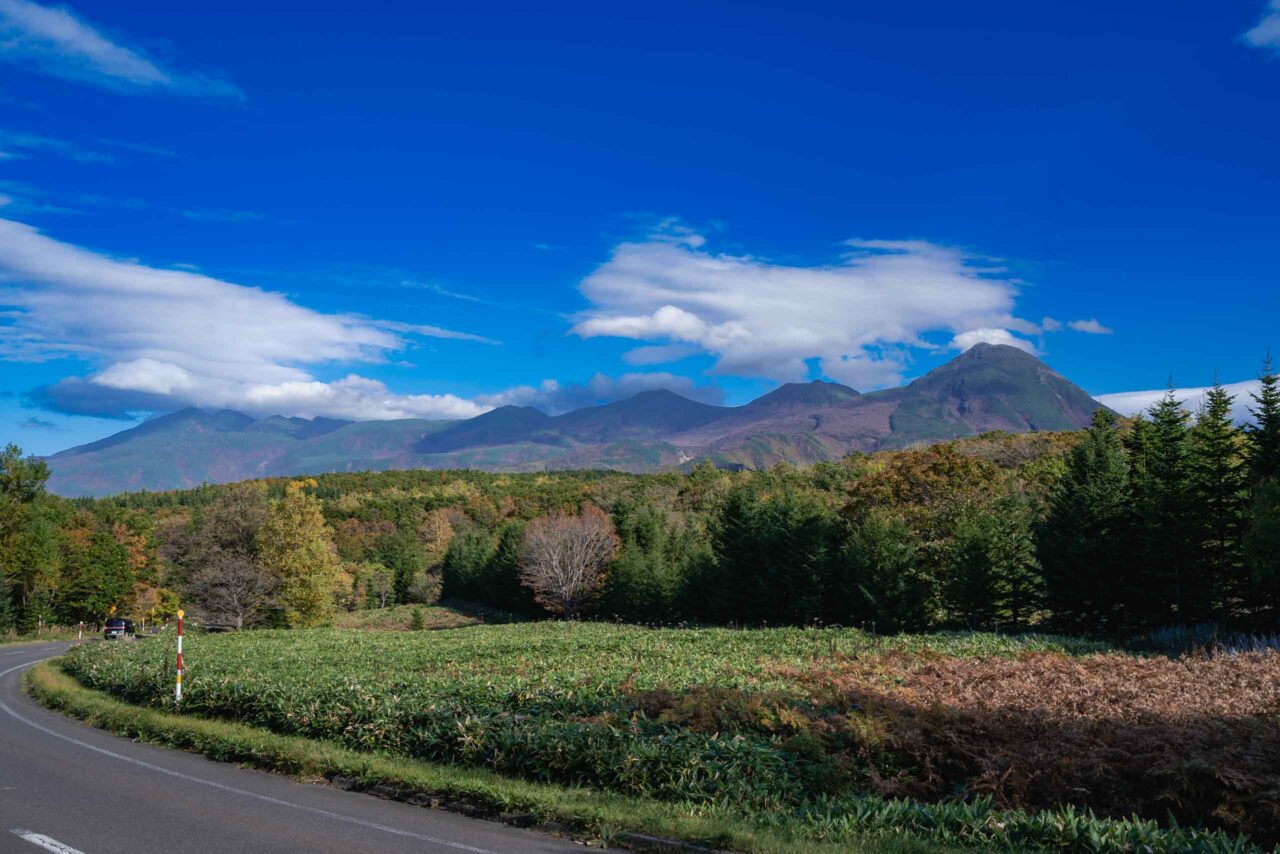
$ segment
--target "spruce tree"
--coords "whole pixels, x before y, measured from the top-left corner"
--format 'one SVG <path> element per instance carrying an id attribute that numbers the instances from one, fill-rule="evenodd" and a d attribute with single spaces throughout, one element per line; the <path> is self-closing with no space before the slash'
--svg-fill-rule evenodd
<path id="1" fill-rule="evenodd" d="M 1155 490 L 1151 469 L 1151 460 L 1154 452 L 1155 434 L 1154 425 L 1140 412 L 1132 420 L 1123 441 L 1129 465 L 1130 502 L 1132 507 L 1125 544 L 1125 553 L 1129 569 L 1118 592 L 1122 602 L 1127 627 L 1135 631 L 1151 627 L 1169 619 L 1165 597 L 1152 595 L 1165 584 L 1152 553 L 1153 527 L 1150 516 L 1155 505 Z"/>
<path id="2" fill-rule="evenodd" d="M 1024 626 L 1029 616 L 1040 606 L 1042 579 L 1032 531 L 1032 515 L 1027 501 L 1019 495 L 1008 495 L 986 507 L 972 511 L 958 524 L 950 546 L 950 556 L 946 568 L 944 593 L 953 621 L 971 628 L 1004 626 L 1015 630 Z"/>
<path id="3" fill-rule="evenodd" d="M 1074 631 L 1098 632 L 1115 630 L 1119 613 L 1116 590 L 1127 566 L 1124 553 L 1130 509 L 1128 465 L 1116 428 L 1116 415 L 1109 410 L 1098 409 L 1086 434 L 1069 455 L 1066 469 L 1051 498 L 1049 512 L 1039 538 L 1039 558 L 1043 571 L 1048 605 L 1060 625 Z"/>
<path id="4" fill-rule="evenodd" d="M 1280 481 L 1263 482 L 1254 490 L 1250 510 L 1250 517 L 1244 539 L 1244 550 L 1251 576 L 1250 599 L 1262 606 L 1263 612 L 1254 622 L 1256 627 L 1273 632 L 1280 624 Z"/>
<path id="5" fill-rule="evenodd" d="M 1271 355 L 1268 351 L 1260 378 L 1261 388 L 1257 394 L 1250 394 L 1257 407 L 1249 408 L 1255 422 L 1248 429 L 1249 440 L 1250 472 L 1252 484 L 1280 480 L 1280 378 L 1273 366 Z"/>
<path id="6" fill-rule="evenodd" d="M 1156 623 L 1175 621 L 1190 624 L 1207 616 L 1198 612 L 1189 587 L 1193 573 L 1195 534 L 1189 488 L 1189 414 L 1171 390 L 1149 411 L 1152 424 L 1150 454 L 1147 461 L 1147 487 L 1144 506 L 1139 509 L 1144 550 L 1150 561 L 1147 575 L 1153 587 L 1147 592 L 1156 608 Z"/>
<path id="7" fill-rule="evenodd" d="M 1188 599 L 1195 614 L 1206 615 L 1210 608 L 1216 608 L 1218 621 L 1227 622 L 1229 602 L 1246 592 L 1240 549 L 1244 525 L 1247 469 L 1241 455 L 1240 431 L 1233 423 L 1231 412 L 1234 399 L 1218 382 L 1208 391 L 1190 435 L 1189 492 L 1195 511 L 1194 521 L 1197 574 L 1189 579 L 1190 587 Z"/>

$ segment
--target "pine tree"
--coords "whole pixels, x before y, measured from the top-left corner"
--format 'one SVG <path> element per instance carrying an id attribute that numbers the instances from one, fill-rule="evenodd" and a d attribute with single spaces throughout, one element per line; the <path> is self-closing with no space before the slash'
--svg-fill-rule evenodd
<path id="1" fill-rule="evenodd" d="M 1216 605 L 1219 622 L 1227 622 L 1229 602 L 1246 591 L 1240 549 L 1245 517 L 1247 469 L 1241 455 L 1240 431 L 1233 423 L 1231 413 L 1234 399 L 1218 382 L 1208 391 L 1190 435 L 1189 476 L 1189 495 L 1196 510 L 1194 521 L 1197 575 L 1190 579 L 1189 600 L 1196 614 L 1205 614 Z"/>
<path id="2" fill-rule="evenodd" d="M 259 534 L 260 561 L 279 581 L 278 598 L 283 608 L 285 621 L 291 628 L 323 625 L 331 621 L 335 608 L 334 596 L 340 577 L 340 566 L 332 545 L 330 534 L 317 499 L 303 492 L 301 483 L 288 484 L 283 498 L 273 504 Z"/>
<path id="3" fill-rule="evenodd" d="M 1271 355 L 1268 351 L 1260 378 L 1261 387 L 1258 393 L 1251 395 L 1257 408 L 1249 408 L 1255 423 L 1248 427 L 1251 482 L 1255 484 L 1271 481 L 1280 480 L 1280 376 L 1273 367 Z"/>
<path id="4" fill-rule="evenodd" d="M 1130 512 L 1128 465 L 1116 428 L 1116 415 L 1105 408 L 1095 411 L 1090 429 L 1069 456 L 1065 472 L 1054 491 L 1038 543 L 1039 560 L 1042 566 L 1048 605 L 1060 625 L 1075 631 L 1098 632 L 1114 630 L 1120 614 L 1116 589 L 1127 567 L 1124 551 Z"/>

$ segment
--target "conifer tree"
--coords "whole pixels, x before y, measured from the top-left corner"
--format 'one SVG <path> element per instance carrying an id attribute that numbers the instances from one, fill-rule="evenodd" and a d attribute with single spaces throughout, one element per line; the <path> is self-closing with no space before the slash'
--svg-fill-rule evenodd
<path id="1" fill-rule="evenodd" d="M 1154 539 L 1150 517 L 1155 493 L 1151 470 L 1151 459 L 1154 452 L 1154 428 L 1143 412 L 1139 413 L 1132 420 L 1123 441 L 1129 465 L 1130 500 L 1132 505 L 1125 548 L 1129 569 L 1117 590 L 1129 629 L 1137 630 L 1153 626 L 1168 619 L 1168 608 L 1163 596 L 1153 595 L 1164 583 L 1149 547 Z"/>
<path id="2" fill-rule="evenodd" d="M 1250 395 L 1257 406 L 1249 408 L 1255 422 L 1248 429 L 1251 482 L 1255 484 L 1271 481 L 1280 480 L 1280 376 L 1273 367 L 1271 355 L 1268 351 L 1260 377 L 1261 388 L 1258 393 Z"/>
<path id="3" fill-rule="evenodd" d="M 1218 382 L 1207 393 L 1190 434 L 1189 477 L 1190 498 L 1195 510 L 1194 521 L 1197 575 L 1190 580 L 1194 613 L 1204 614 L 1215 605 L 1219 621 L 1226 623 L 1228 600 L 1245 592 L 1240 549 L 1244 523 L 1247 472 L 1241 454 L 1240 432 L 1233 422 L 1231 414 L 1234 398 Z"/>
<path id="4" fill-rule="evenodd" d="M 1149 412 L 1152 424 L 1150 451 L 1147 461 L 1147 487 L 1143 506 L 1138 508 L 1144 552 L 1148 559 L 1150 589 L 1148 593 L 1156 607 L 1153 616 L 1158 624 L 1173 621 L 1189 624 L 1209 616 L 1196 611 L 1191 581 L 1194 574 L 1195 534 L 1192 518 L 1189 484 L 1189 414 L 1171 388 Z"/>
<path id="5" fill-rule="evenodd" d="M 946 569 L 945 592 L 948 606 L 957 620 L 971 628 L 1002 626 L 1019 629 L 1040 603 L 1042 582 L 1032 529 L 1030 508 L 1021 496 L 1011 495 L 971 513 L 959 523 L 951 543 L 951 558 Z"/>
<path id="6" fill-rule="evenodd" d="M 1267 481 L 1255 488 L 1250 508 L 1250 517 L 1244 539 L 1244 550 L 1250 573 L 1250 584 L 1251 599 L 1263 608 L 1265 620 L 1254 620 L 1260 627 L 1273 632 L 1280 623 L 1280 481 Z"/>
<path id="7" fill-rule="evenodd" d="M 1113 630 L 1117 621 L 1115 588 L 1127 565 L 1124 553 L 1130 509 L 1128 465 L 1116 428 L 1116 415 L 1107 409 L 1096 410 L 1089 431 L 1069 455 L 1066 470 L 1051 498 L 1049 511 L 1039 539 L 1039 559 L 1042 566 L 1048 603 L 1059 625 L 1078 631 L 1098 632 Z"/>

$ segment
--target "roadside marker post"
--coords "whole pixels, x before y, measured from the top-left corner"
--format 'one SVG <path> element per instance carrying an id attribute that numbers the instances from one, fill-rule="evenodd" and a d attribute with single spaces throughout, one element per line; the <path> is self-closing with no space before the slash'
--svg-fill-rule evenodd
<path id="1" fill-rule="evenodd" d="M 184 610 L 177 610 L 177 645 L 176 668 L 175 703 L 180 703 L 182 696 L 183 654 L 182 650 L 183 642 L 183 624 Z"/>
<path id="2" fill-rule="evenodd" d="M 78 630 L 77 645 L 81 645 L 83 637 L 84 622 L 80 621 L 78 626 Z"/>

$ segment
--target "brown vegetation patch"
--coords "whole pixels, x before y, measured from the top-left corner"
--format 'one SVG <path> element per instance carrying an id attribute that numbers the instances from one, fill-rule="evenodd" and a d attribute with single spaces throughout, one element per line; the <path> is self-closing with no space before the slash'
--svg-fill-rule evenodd
<path id="1" fill-rule="evenodd" d="M 809 668 L 778 671 L 803 689 L 800 693 L 731 696 L 723 689 L 698 689 L 678 695 L 658 690 L 634 698 L 647 717 L 703 731 L 753 730 L 777 735 L 784 745 L 825 773 L 815 779 L 925 800 L 988 795 L 1001 805 L 1039 810 L 1070 803 L 1104 815 L 1167 818 L 1247 833 L 1262 844 L 1280 844 L 1280 653 L 1270 652 L 1229 657 L 1139 658 L 1116 654 L 1075 657 L 1037 652 L 1014 659 L 982 659 L 898 654 L 820 662 Z"/>

